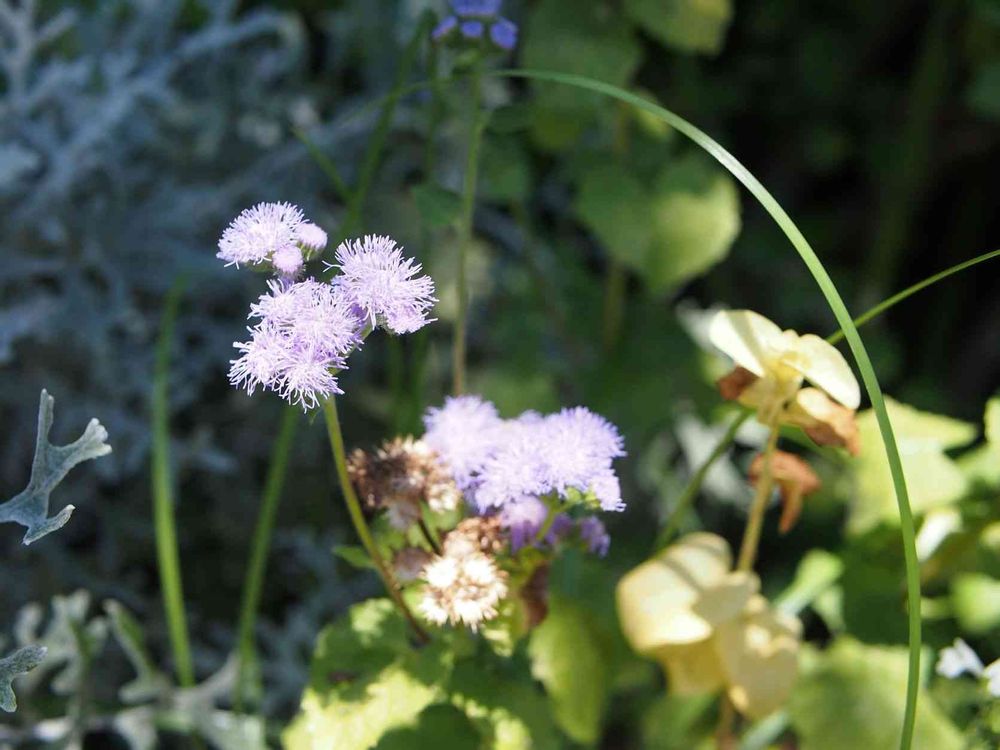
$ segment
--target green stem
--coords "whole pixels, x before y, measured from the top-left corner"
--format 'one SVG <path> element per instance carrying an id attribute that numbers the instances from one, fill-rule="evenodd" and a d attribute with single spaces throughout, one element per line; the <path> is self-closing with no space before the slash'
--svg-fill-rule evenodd
<path id="1" fill-rule="evenodd" d="M 152 488 L 155 536 L 161 592 L 178 679 L 181 687 L 192 687 L 195 683 L 186 619 L 174 511 L 173 485 L 170 468 L 169 401 L 169 377 L 171 348 L 175 324 L 185 281 L 177 279 L 166 298 L 157 347 L 151 407 L 152 417 Z"/>
<path id="2" fill-rule="evenodd" d="M 661 549 L 667 546 L 672 540 L 680 524 L 696 497 L 705 478 L 713 465 L 721 456 L 725 454 L 739 429 L 753 413 L 746 411 L 737 414 L 712 452 L 692 476 L 678 500 L 656 542 L 656 549 Z"/>
<path id="3" fill-rule="evenodd" d="M 617 339 L 624 319 L 624 308 L 627 277 L 624 265 L 616 258 L 612 258 L 607 269 L 603 315 L 603 321 L 602 342 L 604 351 L 609 353 Z"/>
<path id="4" fill-rule="evenodd" d="M 285 407 L 279 432 L 273 447 L 258 519 L 253 538 L 251 556 L 244 582 L 242 603 L 238 632 L 239 663 L 234 696 L 234 704 L 238 712 L 243 709 L 248 672 L 257 680 L 257 655 L 254 638 L 254 633 L 272 535 L 286 475 L 289 456 L 299 422 L 299 412 L 293 407 Z"/>
<path id="5" fill-rule="evenodd" d="M 333 456 L 341 489 L 348 512 L 359 539 L 370 557 L 390 596 L 412 628 L 419 641 L 425 643 L 429 641 L 429 637 L 415 618 L 402 596 L 391 571 L 383 559 L 370 532 L 359 501 L 348 474 L 345 448 L 334 396 L 322 401 L 322 405 Z"/>
<path id="6" fill-rule="evenodd" d="M 535 537 L 533 546 L 540 546 L 545 540 L 548 534 L 551 530 L 558 515 L 558 508 L 554 500 L 549 508 L 548 513 L 545 520 L 539 529 Z"/>
<path id="7" fill-rule="evenodd" d="M 780 430 L 777 424 L 772 424 L 770 428 L 769 438 L 763 456 L 763 463 L 761 475 L 757 483 L 754 497 L 751 505 L 737 564 L 737 571 L 752 571 L 755 561 L 763 525 L 764 518 L 774 485 L 772 462 Z"/>
<path id="8" fill-rule="evenodd" d="M 467 321 L 469 302 L 469 293 L 467 279 L 467 260 L 473 232 L 473 217 L 478 173 L 479 153 L 484 123 L 481 116 L 481 80 L 480 69 L 478 65 L 472 73 L 470 99 L 470 122 L 469 143 L 463 189 L 456 279 L 458 295 L 458 306 L 455 323 L 453 349 L 453 395 L 460 395 L 465 391 Z"/>

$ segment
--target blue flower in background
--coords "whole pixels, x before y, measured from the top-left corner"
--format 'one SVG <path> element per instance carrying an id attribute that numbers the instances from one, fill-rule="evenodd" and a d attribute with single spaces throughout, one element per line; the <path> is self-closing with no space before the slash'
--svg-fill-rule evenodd
<path id="1" fill-rule="evenodd" d="M 498 15 L 500 10 L 501 0 L 452 0 L 451 4 L 453 13 L 442 21 L 432 33 L 432 38 L 435 42 L 451 40 L 457 38 L 468 41 L 479 41 L 487 38 L 493 46 L 506 51 L 512 51 L 516 45 L 518 36 L 518 26 L 511 21 Z"/>

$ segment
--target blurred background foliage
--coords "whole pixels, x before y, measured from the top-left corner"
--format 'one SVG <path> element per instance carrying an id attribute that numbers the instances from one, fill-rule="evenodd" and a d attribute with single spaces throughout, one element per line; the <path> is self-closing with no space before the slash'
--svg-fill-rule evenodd
<path id="1" fill-rule="evenodd" d="M 440 287 L 439 323 L 407 341 L 372 341 L 343 379 L 347 440 L 364 447 L 396 432 L 420 431 L 419 415 L 448 391 L 458 200 L 464 172 L 469 98 L 464 80 L 449 80 L 455 59 L 428 43 L 421 13 L 446 9 L 434 0 L 294 0 L 266 2 L 0 0 L 0 409 L 6 433 L 0 451 L 0 490 L 9 498 L 23 487 L 33 451 L 37 392 L 44 386 L 61 402 L 56 443 L 96 415 L 108 429 L 114 454 L 76 473 L 55 498 L 78 506 L 69 525 L 27 553 L 13 527 L 4 527 L 0 591 L 9 633 L 21 607 L 80 589 L 120 602 L 144 625 L 155 663 L 169 661 L 155 572 L 149 492 L 150 400 L 155 340 L 165 294 L 179 276 L 185 278 L 170 390 L 182 566 L 198 671 L 204 677 L 221 666 L 230 650 L 256 510 L 283 406 L 272 397 L 250 399 L 228 387 L 224 372 L 261 278 L 221 267 L 213 252 L 222 227 L 243 207 L 260 200 L 293 200 L 330 233 L 391 233 L 426 265 Z M 656 527 L 724 428 L 712 381 L 720 364 L 703 349 L 703 309 L 721 305 L 757 309 L 786 327 L 828 334 L 834 323 L 809 275 L 772 222 L 719 166 L 659 121 L 594 94 L 550 84 L 486 77 L 483 102 L 493 112 L 484 134 L 471 271 L 470 386 L 509 414 L 583 403 L 622 427 L 630 455 L 622 470 L 630 508 L 612 523 L 612 552 L 605 562 L 571 560 L 554 573 L 554 591 L 581 614 L 563 619 L 598 635 L 566 634 L 595 648 L 603 676 L 570 679 L 585 696 L 550 691 L 559 725 L 578 742 L 609 748 L 688 748 L 705 709 L 661 694 L 661 678 L 620 642 L 612 601 L 615 580 L 652 551 Z M 522 26 L 512 65 L 581 73 L 627 88 L 678 112 L 724 144 L 767 186 L 804 230 L 855 313 L 933 272 L 984 251 L 1000 236 L 995 187 L 1000 151 L 1000 4 L 993 0 L 787 2 L 780 0 L 508 0 L 503 12 Z M 1000 654 L 997 402 L 983 441 L 983 411 L 1000 375 L 1000 275 L 987 264 L 922 293 L 863 330 L 884 388 L 909 410 L 899 422 L 915 505 L 959 514 L 961 532 L 925 559 L 928 641 L 936 648 L 962 632 L 989 654 Z M 905 636 L 899 532 L 874 429 L 863 428 L 864 454 L 854 464 L 828 457 L 817 465 L 826 486 L 788 537 L 765 533 L 760 568 L 769 594 L 784 590 L 808 548 L 831 549 L 843 563 L 843 576 L 806 617 L 807 637 L 818 645 L 849 633 L 807 670 L 810 680 L 790 716 L 827 712 L 834 683 L 878 692 L 865 672 L 874 658 L 898 673 Z M 349 538 L 319 426 L 302 418 L 262 601 L 263 709 L 279 724 L 296 711 L 318 630 L 345 607 L 377 590 L 376 581 L 330 553 Z M 749 491 L 742 477 L 758 432 L 748 429 L 733 454 L 712 471 L 689 527 L 703 525 L 737 540 Z M 382 98 L 396 84 L 402 66 L 406 82 L 438 77 L 438 83 L 398 100 L 364 205 L 353 207 L 309 152 L 325 154 L 350 188 L 363 179 Z M 130 675 L 124 655 L 108 646 L 94 701 L 106 701 Z M 971 699 L 945 685 L 929 722 L 961 725 Z M 868 734 L 831 745 L 830 732 L 813 724 L 802 747 L 880 747 Z M 456 718 L 443 709 L 421 720 L 455 737 Z M 26 693 L 38 713 L 56 711 L 42 692 Z M 901 712 L 901 690 L 871 698 Z M 416 33 L 415 61 L 407 74 L 404 55 Z"/>

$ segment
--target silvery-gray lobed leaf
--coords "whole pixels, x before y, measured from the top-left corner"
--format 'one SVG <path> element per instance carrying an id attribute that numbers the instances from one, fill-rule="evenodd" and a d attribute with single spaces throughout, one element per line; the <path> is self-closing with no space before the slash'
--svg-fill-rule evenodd
<path id="1" fill-rule="evenodd" d="M 107 443 L 107 431 L 95 418 L 90 421 L 81 437 L 69 445 L 55 446 L 48 439 L 53 421 L 54 399 L 43 388 L 40 398 L 36 447 L 28 485 L 20 494 L 0 505 L 0 522 L 15 522 L 27 528 L 23 541 L 27 545 L 60 528 L 69 520 L 75 506 L 67 505 L 54 516 L 49 517 L 49 505 L 51 493 L 73 467 L 82 462 L 109 454 L 112 449 Z"/>

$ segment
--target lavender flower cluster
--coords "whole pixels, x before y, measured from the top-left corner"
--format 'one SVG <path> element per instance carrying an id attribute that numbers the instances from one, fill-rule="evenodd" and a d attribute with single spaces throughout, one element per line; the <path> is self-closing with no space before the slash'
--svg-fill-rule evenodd
<path id="1" fill-rule="evenodd" d="M 257 322 L 249 328 L 250 341 L 233 343 L 241 355 L 230 363 L 229 382 L 253 394 L 258 387 L 278 393 L 281 397 L 308 410 L 330 396 L 342 393 L 335 374 L 346 368 L 349 355 L 360 346 L 368 333 L 379 327 L 398 334 L 413 332 L 432 321 L 426 315 L 435 302 L 433 279 L 421 273 L 421 266 L 405 256 L 390 237 L 370 236 L 342 243 L 336 250 L 335 263 L 326 265 L 341 272 L 329 282 L 298 278 L 308 261 L 313 259 L 326 247 L 326 232 L 306 220 L 299 208 L 287 203 L 261 203 L 239 214 L 220 238 L 218 257 L 233 265 L 243 264 L 272 271 L 278 276 L 269 282 L 269 289 L 251 308 L 248 318 Z"/>
<path id="2" fill-rule="evenodd" d="M 430 409 L 425 417 L 425 441 L 448 466 L 466 499 L 480 514 L 497 514 L 510 535 L 512 547 L 517 549 L 537 541 L 552 544 L 575 529 L 593 552 L 606 553 L 609 541 L 601 521 L 592 515 L 577 522 L 564 512 L 574 506 L 618 512 L 625 508 L 613 460 L 625 455 L 623 439 L 613 424 L 581 406 L 545 416 L 529 411 L 514 419 L 502 420 L 493 404 L 473 395 L 448 398 L 443 407 Z M 539 540 L 551 512 L 559 511 Z"/>
<path id="3" fill-rule="evenodd" d="M 453 14 L 446 17 L 431 34 L 435 42 L 448 41 L 454 39 L 469 42 L 478 42 L 486 38 L 496 47 L 505 51 L 511 51 L 515 48 L 518 38 L 518 26 L 511 21 L 498 15 L 502 0 L 451 0 Z"/>

